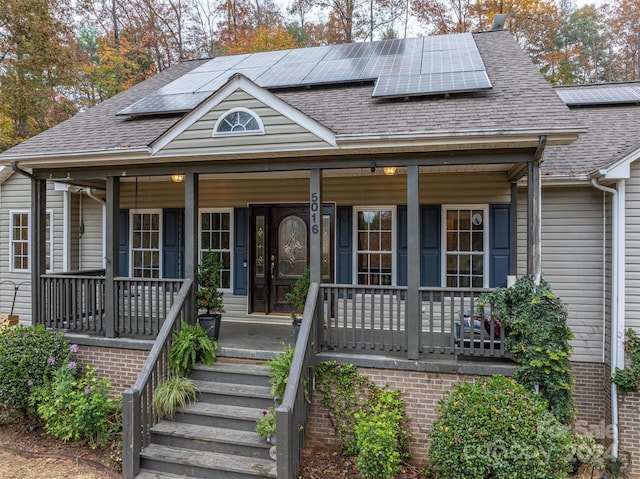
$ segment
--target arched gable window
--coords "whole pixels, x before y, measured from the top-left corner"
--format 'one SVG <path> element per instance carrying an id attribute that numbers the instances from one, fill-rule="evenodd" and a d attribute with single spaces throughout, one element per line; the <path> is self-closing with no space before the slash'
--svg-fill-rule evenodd
<path id="1" fill-rule="evenodd" d="M 214 127 L 213 136 L 246 135 L 255 135 L 264 134 L 264 126 L 259 116 L 249 109 L 243 108 L 234 108 L 224 113 L 217 121 Z"/>

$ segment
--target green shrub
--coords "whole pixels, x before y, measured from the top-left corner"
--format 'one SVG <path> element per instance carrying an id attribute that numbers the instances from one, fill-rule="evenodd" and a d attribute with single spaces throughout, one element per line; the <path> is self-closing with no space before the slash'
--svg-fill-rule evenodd
<path id="1" fill-rule="evenodd" d="M 159 414 L 169 418 L 173 417 L 178 407 L 183 407 L 196 401 L 198 390 L 193 380 L 172 374 L 168 377 L 160 381 L 154 393 L 154 404 Z"/>
<path id="2" fill-rule="evenodd" d="M 46 384 L 34 391 L 34 396 L 39 398 L 37 409 L 39 417 L 44 421 L 46 432 L 63 441 L 84 442 L 93 448 L 111 443 L 121 428 L 121 408 L 119 402 L 111 397 L 111 389 L 108 379 L 95 377 L 96 367 L 87 367 L 83 375 L 75 378 L 75 366 L 65 365 L 57 369 L 50 384 Z"/>
<path id="3" fill-rule="evenodd" d="M 614 374 L 610 380 L 617 385 L 619 392 L 623 393 L 636 392 L 640 391 L 640 338 L 633 329 L 628 329 L 626 333 L 627 339 L 625 346 L 631 358 L 631 362 L 629 366 L 622 369 L 616 367 Z"/>
<path id="4" fill-rule="evenodd" d="M 545 400 L 539 396 L 529 394 L 525 388 L 514 380 L 500 376 L 472 383 L 458 383 L 447 396 L 440 400 L 437 410 L 439 416 L 429 433 L 429 455 L 433 466 L 439 477 L 453 479 L 543 479 L 564 478 L 571 469 L 570 463 L 572 450 L 570 434 L 548 410 Z"/>
<path id="5" fill-rule="evenodd" d="M 355 432 L 358 454 L 356 464 L 362 476 L 366 478 L 389 479 L 401 471 L 402 465 L 408 458 L 407 449 L 408 431 L 403 402 L 399 392 L 378 388 L 372 393 L 362 411 L 355 413 Z"/>
<path id="6" fill-rule="evenodd" d="M 0 403 L 10 408 L 16 409 L 24 413 L 35 413 L 29 409 L 29 397 L 33 388 L 42 386 L 53 378 L 54 373 L 58 366 L 66 364 L 72 359 L 73 353 L 69 344 L 64 338 L 63 334 L 48 331 L 41 325 L 30 327 L 19 325 L 0 331 Z"/>
<path id="7" fill-rule="evenodd" d="M 492 313 L 501 321 L 506 333 L 506 347 L 513 352 L 513 357 L 518 364 L 514 373 L 514 378 L 531 392 L 537 391 L 545 398 L 552 413 L 565 425 L 572 424 L 575 414 L 573 395 L 575 381 L 570 360 L 573 349 L 568 342 L 573 338 L 573 334 L 567 324 L 567 309 L 563 302 L 552 292 L 549 284 L 543 281 L 537 286 L 532 277 L 521 277 L 512 288 L 500 288 L 483 299 L 479 304 L 480 309 L 489 301 L 493 306 Z"/>
<path id="8" fill-rule="evenodd" d="M 193 366 L 198 362 L 206 364 L 211 364 L 215 362 L 216 357 L 217 343 L 208 336 L 206 331 L 200 324 L 190 325 L 183 321 L 181 325 L 181 330 L 173 333 L 172 342 L 169 352 L 169 365 L 176 375 L 185 377 L 189 375 Z"/>
<path id="9" fill-rule="evenodd" d="M 261 437 L 266 438 L 270 437 L 275 436 L 276 430 L 276 423 L 275 408 L 271 406 L 267 411 L 263 411 L 263 416 L 256 421 L 256 433 Z"/>
<path id="10" fill-rule="evenodd" d="M 303 313 L 307 298 L 310 286 L 310 270 L 307 266 L 302 275 L 298 278 L 294 284 L 293 291 L 285 294 L 286 301 L 293 305 L 293 310 L 291 314 L 291 317 L 294 322 L 299 322 L 302 320 L 296 315 Z"/>
<path id="11" fill-rule="evenodd" d="M 334 360 L 316 365 L 316 386 L 322 394 L 322 404 L 328 408 L 331 421 L 341 441 L 343 454 L 357 457 L 356 463 L 363 477 L 385 479 L 393 477 L 409 459 L 408 448 L 409 429 L 402 398 L 397 390 L 392 391 L 376 386 L 364 375 L 359 373 L 353 364 L 337 364 Z"/>
<path id="12" fill-rule="evenodd" d="M 284 349 L 283 353 L 279 353 L 273 358 L 267 361 L 266 365 L 270 373 L 271 394 L 281 402 L 284 396 L 294 354 L 294 348 L 287 344 Z"/>

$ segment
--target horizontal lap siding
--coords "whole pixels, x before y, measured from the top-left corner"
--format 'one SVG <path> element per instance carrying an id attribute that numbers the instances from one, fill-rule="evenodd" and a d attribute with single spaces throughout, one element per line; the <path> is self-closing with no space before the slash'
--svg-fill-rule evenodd
<path id="1" fill-rule="evenodd" d="M 602 193 L 590 187 L 547 187 L 542 190 L 542 275 L 549 282 L 554 292 L 567 304 L 569 325 L 575 334 L 573 360 L 587 362 L 602 362 L 603 346 L 603 271 L 603 198 Z M 527 258 L 527 197 L 525 188 L 518 193 L 518 276 L 526 274 Z"/>
<path id="2" fill-rule="evenodd" d="M 631 173 L 631 177 L 626 183 L 626 296 L 625 323 L 626 327 L 634 328 L 635 330 L 640 331 L 640 215 L 640 166 L 637 162 L 632 164 Z"/>
<path id="3" fill-rule="evenodd" d="M 177 155 L 190 155 L 202 153 L 209 153 L 213 151 L 227 154 L 272 151 L 276 151 L 284 149 L 321 149 L 333 147 L 321 140 L 315 135 L 275 110 L 265 105 L 241 90 L 237 90 L 222 102 L 188 128 L 163 148 L 163 152 L 170 152 Z M 239 107 L 248 108 L 260 117 L 264 125 L 265 135 L 251 135 L 223 136 L 213 137 L 213 130 L 218 119 L 227 111 Z"/>
<path id="4" fill-rule="evenodd" d="M 79 254 L 81 262 L 80 269 L 84 270 L 99 269 L 103 268 L 103 229 L 102 225 L 103 219 L 103 209 L 102 204 L 85 195 L 82 197 L 83 207 L 82 219 L 73 222 L 79 225 L 82 221 L 84 225 L 84 232 L 80 237 L 78 229 L 80 248 Z"/>
<path id="5" fill-rule="evenodd" d="M 200 181 L 200 207 L 244 207 L 252 203 L 271 203 L 308 202 L 309 188 L 309 178 L 304 178 L 230 179 L 217 179 L 213 178 Z M 471 176 L 463 174 L 420 174 L 420 204 L 481 204 L 510 202 L 510 187 L 504 174 L 479 173 Z M 323 200 L 341 205 L 394 205 L 407 203 L 405 174 L 397 174 L 393 176 L 373 175 L 368 168 L 363 170 L 362 175 L 353 177 L 325 177 L 323 184 Z M 121 186 L 122 197 L 121 208 L 155 208 L 184 207 L 184 184 L 144 180 L 140 179 L 137 186 L 132 182 L 123 182 Z"/>
<path id="6" fill-rule="evenodd" d="M 10 272 L 10 246 L 9 242 L 10 226 L 10 211 L 15 210 L 30 210 L 31 200 L 31 181 L 23 176 L 14 174 L 1 185 L 2 199 L 0 210 L 0 280 L 10 280 L 16 283 L 29 281 L 20 287 L 15 299 L 14 314 L 19 315 L 20 322 L 31 323 L 31 298 L 30 273 Z M 53 265 L 54 271 L 62 271 L 63 259 L 64 220 L 63 215 L 64 193 L 54 190 L 53 182 L 47 182 L 47 210 L 53 210 Z M 0 311 L 4 314 L 10 313 L 13 300 L 14 290 L 12 284 L 1 284 L 0 289 Z"/>

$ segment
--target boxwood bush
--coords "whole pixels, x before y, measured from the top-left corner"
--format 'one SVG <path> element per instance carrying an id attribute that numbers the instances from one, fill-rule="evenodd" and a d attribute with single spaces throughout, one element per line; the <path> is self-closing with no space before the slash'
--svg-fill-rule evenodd
<path id="1" fill-rule="evenodd" d="M 570 433 L 547 408 L 545 400 L 539 396 L 530 395 L 524 387 L 512 379 L 494 375 L 492 378 L 471 383 L 460 383 L 440 401 L 437 410 L 439 415 L 430 432 L 429 456 L 439 478 L 458 479 L 543 479 L 564 478 L 571 469 L 572 446 Z"/>
<path id="2" fill-rule="evenodd" d="M 72 358 L 73 353 L 68 342 L 64 338 L 63 334 L 48 331 L 41 325 L 30 327 L 19 325 L 0 331 L 0 397 L 0 403 L 10 408 L 16 409 L 24 413 L 31 412 L 28 407 L 30 394 L 32 390 L 52 380 L 54 373 L 60 365 L 67 364 Z"/>

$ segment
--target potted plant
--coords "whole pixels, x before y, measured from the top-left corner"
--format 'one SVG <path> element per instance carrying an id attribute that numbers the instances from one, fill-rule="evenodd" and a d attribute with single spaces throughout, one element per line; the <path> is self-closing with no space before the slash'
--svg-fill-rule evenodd
<path id="1" fill-rule="evenodd" d="M 199 391 L 193 380 L 189 378 L 180 376 L 172 372 L 170 376 L 160 381 L 154 393 L 154 404 L 158 413 L 170 419 L 174 416 L 175 412 L 178 407 L 183 407 L 196 401 L 197 394 Z"/>
<path id="2" fill-rule="evenodd" d="M 221 315 L 224 311 L 223 306 L 223 292 L 219 291 L 221 284 L 221 276 L 220 271 L 223 265 L 218 253 L 208 250 L 203 256 L 198 271 L 198 288 L 196 292 L 197 306 L 199 310 L 204 309 L 207 313 L 199 315 L 199 322 L 214 340 L 218 341 L 221 319 Z"/>
<path id="3" fill-rule="evenodd" d="M 256 432 L 259 436 L 267 439 L 270 444 L 275 445 L 276 443 L 276 422 L 275 411 L 274 407 L 270 407 L 270 408 L 262 413 L 264 415 L 256 421 Z"/>
<path id="4" fill-rule="evenodd" d="M 274 358 L 268 360 L 266 364 L 270 374 L 269 380 L 270 384 L 270 391 L 275 400 L 276 404 L 280 404 L 284 395 L 289 376 L 294 354 L 294 348 L 289 345 L 286 345 L 282 353 L 278 353 Z"/>
<path id="5" fill-rule="evenodd" d="M 285 295 L 286 300 L 294 306 L 291 315 L 294 334 L 294 339 L 297 340 L 300 324 L 302 317 L 297 315 L 303 314 L 310 285 L 310 271 L 308 266 L 294 284 L 293 290 Z"/>
<path id="6" fill-rule="evenodd" d="M 198 361 L 207 364 L 212 364 L 216 358 L 216 351 L 218 347 L 216 341 L 209 337 L 206 330 L 199 324 L 194 325 L 190 325 L 183 321 L 181 325 L 181 329 L 173 334 L 171 346 L 169 350 L 169 364 L 172 371 L 179 376 L 188 376 L 192 368 Z"/>

